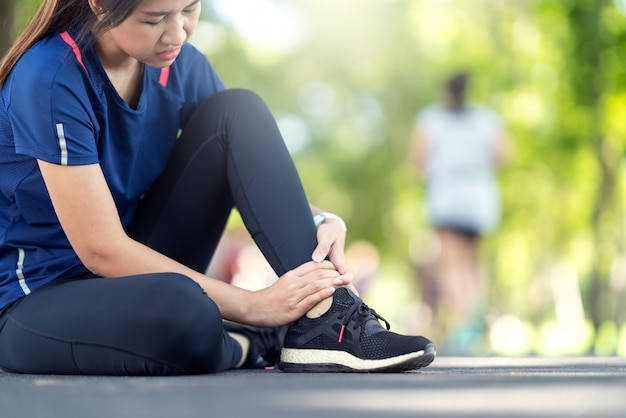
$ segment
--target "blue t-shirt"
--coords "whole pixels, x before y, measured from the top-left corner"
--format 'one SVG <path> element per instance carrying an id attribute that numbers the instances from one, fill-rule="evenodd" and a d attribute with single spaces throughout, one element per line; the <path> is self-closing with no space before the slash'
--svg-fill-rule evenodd
<path id="1" fill-rule="evenodd" d="M 124 226 L 132 220 L 139 198 L 163 170 L 181 129 L 200 103 L 225 87 L 204 55 L 189 44 L 185 45 L 176 61 L 166 69 L 145 68 L 142 93 L 136 109 L 131 108 L 118 94 L 104 71 L 93 46 L 80 51 L 68 32 L 46 38 L 35 45 L 21 58 L 0 91 L 0 308 L 28 294 L 42 285 L 60 277 L 70 277 L 88 272 L 71 246 L 58 221 L 38 167 L 37 160 L 64 165 L 100 164 Z"/>

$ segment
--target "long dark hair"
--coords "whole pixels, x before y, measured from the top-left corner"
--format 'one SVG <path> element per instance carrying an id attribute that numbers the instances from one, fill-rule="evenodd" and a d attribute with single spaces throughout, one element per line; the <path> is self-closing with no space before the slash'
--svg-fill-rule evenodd
<path id="1" fill-rule="evenodd" d="M 0 63 L 0 86 L 2 86 L 15 65 L 28 49 L 46 36 L 72 29 L 77 31 L 76 41 L 79 46 L 84 47 L 90 33 L 97 34 L 119 25 L 136 10 L 143 0 L 100 0 L 97 4 L 98 17 L 92 9 L 89 0 L 43 0 L 41 5 L 30 22 L 6 54 Z"/>
<path id="2" fill-rule="evenodd" d="M 465 72 L 459 72 L 449 78 L 446 84 L 446 89 L 448 93 L 448 105 L 451 110 L 458 111 L 462 110 L 464 108 L 466 99 L 466 93 L 469 82 L 469 74 Z"/>

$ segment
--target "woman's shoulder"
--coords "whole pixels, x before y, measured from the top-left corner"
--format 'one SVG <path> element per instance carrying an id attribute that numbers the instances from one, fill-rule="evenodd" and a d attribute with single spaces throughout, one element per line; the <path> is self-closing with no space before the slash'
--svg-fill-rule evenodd
<path id="1" fill-rule="evenodd" d="M 197 47 L 190 43 L 185 43 L 182 47 L 181 52 L 179 56 L 175 62 L 178 65 L 187 65 L 194 64 L 207 65 L 209 62 L 205 54 L 200 51 Z"/>
<path id="2" fill-rule="evenodd" d="M 420 113 L 426 115 L 436 114 L 441 113 L 445 111 L 445 109 L 441 104 L 437 103 L 432 103 L 427 105 L 422 109 Z"/>
<path id="3" fill-rule="evenodd" d="M 171 77 L 177 81 L 181 88 L 187 91 L 193 90 L 202 95 L 211 94 L 224 88 L 221 78 L 204 53 L 190 43 L 187 43 L 183 46 L 180 54 L 172 66 L 172 72 Z M 197 92 L 196 89 L 207 90 L 202 92 Z"/>
<path id="4" fill-rule="evenodd" d="M 65 32 L 47 36 L 33 45 L 23 56 L 19 62 L 24 66 L 53 67 L 67 63 L 69 58 L 78 58 L 81 54 L 72 36 L 69 33 Z"/>
<path id="5" fill-rule="evenodd" d="M 482 103 L 473 101 L 468 104 L 468 109 L 474 118 L 480 119 L 492 122 L 499 122 L 500 118 L 499 114 L 492 108 Z"/>
<path id="6" fill-rule="evenodd" d="M 183 44 L 183 46 L 179 55 L 172 65 L 173 73 L 178 75 L 182 80 L 186 80 L 188 82 L 196 78 L 202 78 L 215 73 L 214 69 L 207 58 L 203 53 L 190 43 Z"/>
<path id="7" fill-rule="evenodd" d="M 419 111 L 416 116 L 416 122 L 422 124 L 427 123 L 433 121 L 439 120 L 444 116 L 446 112 L 444 107 L 437 103 L 431 103 Z"/>
<path id="8" fill-rule="evenodd" d="M 81 54 L 68 40 L 64 40 L 60 33 L 46 37 L 28 49 L 17 63 L 11 75 L 25 84 L 41 87 L 43 85 L 50 85 L 60 75 L 67 77 L 72 77 L 86 71 L 83 63 Z"/>

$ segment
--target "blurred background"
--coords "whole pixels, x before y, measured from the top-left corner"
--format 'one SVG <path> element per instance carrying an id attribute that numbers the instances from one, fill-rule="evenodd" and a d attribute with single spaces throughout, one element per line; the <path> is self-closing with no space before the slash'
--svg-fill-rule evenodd
<path id="1" fill-rule="evenodd" d="M 461 68 L 472 73 L 471 98 L 496 110 L 505 122 L 511 140 L 511 159 L 498 175 L 504 213 L 501 223 L 481 244 L 482 274 L 486 287 L 486 303 L 481 317 L 469 319 L 476 334 L 466 355 L 626 355 L 626 217 L 624 148 L 626 144 L 626 0 L 203 0 L 203 18 L 192 42 L 207 55 L 228 87 L 252 88 L 266 100 L 277 119 L 313 204 L 342 216 L 348 224 L 347 255 L 356 272 L 363 299 L 391 323 L 392 330 L 440 337 L 439 348 L 446 353 L 445 336 L 438 336 L 431 308 L 424 303 L 424 284 L 439 250 L 425 215 L 423 177 L 410 160 L 411 134 L 416 113 L 439 96 L 442 83 L 450 73 Z M 270 283 L 274 276 L 251 244 L 235 212 L 210 271 L 219 278 L 253 288 Z M 41 2 L 37 0 L 0 0 L 0 51 L 4 51 Z"/>

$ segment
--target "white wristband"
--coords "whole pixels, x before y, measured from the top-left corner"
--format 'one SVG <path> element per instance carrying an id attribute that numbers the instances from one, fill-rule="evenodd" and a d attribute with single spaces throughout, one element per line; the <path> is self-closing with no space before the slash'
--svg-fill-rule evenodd
<path id="1" fill-rule="evenodd" d="M 346 224 L 342 218 L 334 214 L 326 212 L 325 212 L 318 214 L 313 217 L 316 228 L 317 228 L 327 219 L 334 219 L 338 220 L 341 224 L 343 228 L 344 231 L 347 231 L 347 227 Z"/>

